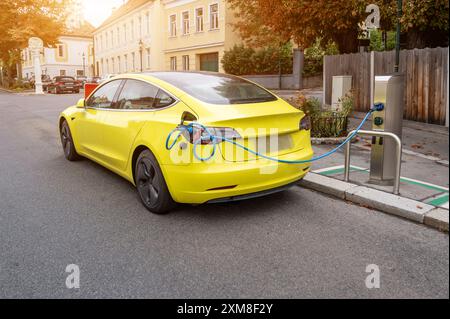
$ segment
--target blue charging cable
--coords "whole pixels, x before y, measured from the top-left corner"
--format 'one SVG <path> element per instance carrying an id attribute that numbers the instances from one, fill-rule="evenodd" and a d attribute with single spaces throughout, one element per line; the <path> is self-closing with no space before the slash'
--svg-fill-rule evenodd
<path id="1" fill-rule="evenodd" d="M 319 156 L 306 160 L 284 160 L 272 157 L 262 154 L 250 149 L 243 145 L 238 143 L 234 140 L 228 139 L 224 137 L 213 135 L 208 128 L 201 124 L 195 122 L 184 125 L 180 125 L 170 132 L 166 140 L 166 149 L 171 150 L 185 130 L 189 134 L 193 134 L 194 128 L 200 129 L 207 133 L 199 138 L 195 141 L 193 141 L 193 152 L 196 159 L 200 161 L 207 161 L 215 155 L 217 144 L 223 142 L 228 142 L 258 157 L 276 162 L 290 164 L 301 164 L 314 162 L 329 156 L 335 153 L 355 137 L 373 112 L 378 111 L 382 111 L 385 106 L 381 103 L 377 103 L 365 116 L 355 131 L 340 144 L 332 150 Z M 206 157 L 202 157 L 197 154 L 197 147 L 201 142 L 207 140 L 213 145 L 213 149 L 210 155 Z M 172 142 L 173 143 L 169 143 L 174 133 L 179 132 Z"/>

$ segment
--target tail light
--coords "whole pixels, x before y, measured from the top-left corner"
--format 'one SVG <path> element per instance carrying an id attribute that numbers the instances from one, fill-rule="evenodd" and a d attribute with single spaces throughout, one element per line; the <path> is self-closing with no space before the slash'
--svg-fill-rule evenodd
<path id="1" fill-rule="evenodd" d="M 299 124 L 299 130 L 310 130 L 311 128 L 311 120 L 309 116 L 304 116 L 301 120 Z"/>
<path id="2" fill-rule="evenodd" d="M 198 144 L 207 145 L 212 143 L 211 135 L 214 136 L 216 142 L 219 142 L 224 139 L 240 139 L 241 137 L 237 131 L 232 128 L 218 127 L 208 127 L 202 128 L 193 126 L 195 127 L 190 127 L 190 130 L 184 130 L 183 135 L 191 144 L 196 143 L 200 140 L 202 141 Z"/>

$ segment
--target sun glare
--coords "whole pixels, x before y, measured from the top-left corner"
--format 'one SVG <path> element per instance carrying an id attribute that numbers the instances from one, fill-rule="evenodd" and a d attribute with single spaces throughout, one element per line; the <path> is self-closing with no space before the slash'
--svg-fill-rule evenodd
<path id="1" fill-rule="evenodd" d="M 84 18 L 96 27 L 97 27 L 110 16 L 113 8 L 116 7 L 116 8 L 123 4 L 124 0 L 82 0 L 83 7 L 84 13 Z"/>

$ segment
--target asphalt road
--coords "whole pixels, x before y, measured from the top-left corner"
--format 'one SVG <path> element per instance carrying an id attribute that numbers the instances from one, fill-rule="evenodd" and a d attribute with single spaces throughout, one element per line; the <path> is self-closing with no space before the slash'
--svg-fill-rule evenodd
<path id="1" fill-rule="evenodd" d="M 0 298 L 96 298 L 105 297 L 134 298 L 324 298 L 395 298 L 400 297 L 449 298 L 449 240 L 447 235 L 414 223 L 344 202 L 298 187 L 268 197 L 229 204 L 192 206 L 181 206 L 169 215 L 159 216 L 148 213 L 141 205 L 131 184 L 89 160 L 73 163 L 64 160 L 57 129 L 57 119 L 60 111 L 77 100 L 78 95 L 46 96 L 19 96 L 0 92 Z M 379 265 L 381 285 L 380 289 L 366 289 L 366 267 L 369 263 Z M 67 289 L 65 283 L 68 274 L 64 271 L 69 263 L 80 266 L 80 289 Z"/>

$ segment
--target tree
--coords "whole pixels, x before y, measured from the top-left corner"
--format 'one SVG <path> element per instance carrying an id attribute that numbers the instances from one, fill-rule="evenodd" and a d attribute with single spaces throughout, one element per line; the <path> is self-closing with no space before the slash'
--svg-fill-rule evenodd
<path id="1" fill-rule="evenodd" d="M 381 13 L 381 28 L 386 31 L 395 30 L 397 11 L 397 0 L 338 0 L 334 1 L 326 0 L 227 0 L 235 11 L 238 19 L 234 26 L 246 42 L 255 43 L 265 43 L 267 38 L 277 37 L 285 41 L 292 39 L 303 49 L 312 46 L 317 38 L 321 38 L 326 44 L 333 40 L 341 53 L 347 53 L 356 52 L 358 48 L 358 23 L 363 22 L 368 15 L 365 11 L 367 4 L 372 3 L 379 5 Z M 448 45 L 448 25 L 449 5 L 447 0 L 403 0 L 403 15 L 401 19 L 403 31 L 407 33 L 408 47 L 417 47 L 443 45 Z"/>
<path id="2" fill-rule="evenodd" d="M 292 39 L 302 49 L 312 46 L 318 37 L 326 43 L 333 41 L 337 44 L 340 52 L 344 53 L 355 52 L 357 48 L 358 22 L 363 21 L 366 15 L 365 11 L 366 1 L 358 0 L 333 1 L 325 0 L 305 0 L 301 1 L 283 0 L 227 0 L 235 10 L 238 21 L 234 25 L 245 41 L 255 41 L 254 38 L 258 38 L 267 34 L 271 35 L 275 34 L 285 41 Z"/>
<path id="3" fill-rule="evenodd" d="M 59 35 L 64 31 L 65 25 L 65 20 L 68 13 L 66 9 L 72 0 L 2 0 L 0 3 L 0 28 L 2 32 L 0 39 L 0 59 L 4 62 L 9 78 L 12 77 L 11 71 L 15 63 L 20 64 L 20 54 L 21 50 L 27 47 L 29 38 L 35 36 L 41 38 L 46 46 L 51 46 L 56 43 Z"/>

